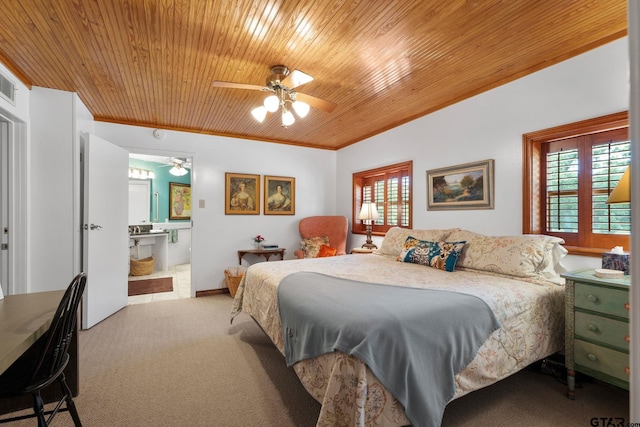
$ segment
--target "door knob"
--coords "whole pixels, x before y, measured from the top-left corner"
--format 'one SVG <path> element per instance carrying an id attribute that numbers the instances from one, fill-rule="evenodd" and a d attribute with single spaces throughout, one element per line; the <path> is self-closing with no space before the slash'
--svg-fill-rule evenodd
<path id="1" fill-rule="evenodd" d="M 102 226 L 94 224 L 92 224 L 89 226 L 90 230 L 98 230 L 102 228 Z"/>

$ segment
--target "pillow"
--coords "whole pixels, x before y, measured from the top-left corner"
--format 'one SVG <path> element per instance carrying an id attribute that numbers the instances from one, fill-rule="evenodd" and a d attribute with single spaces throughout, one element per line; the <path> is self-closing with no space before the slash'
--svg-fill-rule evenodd
<path id="1" fill-rule="evenodd" d="M 305 252 L 304 258 L 317 258 L 321 246 L 324 245 L 329 246 L 329 239 L 327 235 L 320 237 L 313 237 L 301 240 L 301 249 Z"/>
<path id="2" fill-rule="evenodd" d="M 333 248 L 324 244 L 320 246 L 320 248 L 317 257 L 329 257 L 336 256 L 337 250 L 337 248 Z"/>
<path id="3" fill-rule="evenodd" d="M 565 284 L 560 274 L 564 269 L 561 260 L 567 252 L 560 244 L 565 242 L 562 238 L 544 235 L 490 236 L 483 235 L 463 230 L 451 234 L 450 238 L 467 238 L 466 248 L 458 263 L 460 267 L 519 277 L 531 277 L 540 278 L 558 284 Z"/>
<path id="4" fill-rule="evenodd" d="M 396 227 L 392 227 L 387 231 L 379 249 L 375 253 L 389 256 L 398 257 L 403 250 L 403 246 L 406 240 L 410 235 L 420 240 L 433 241 L 444 241 L 453 230 L 449 229 L 435 230 L 418 230 Z"/>
<path id="5" fill-rule="evenodd" d="M 409 236 L 406 240 L 399 258 L 399 261 L 419 264 L 450 272 L 454 271 L 456 263 L 461 253 L 465 243 L 464 241 L 458 242 L 447 242 L 441 241 L 437 242 L 425 241 Z"/>

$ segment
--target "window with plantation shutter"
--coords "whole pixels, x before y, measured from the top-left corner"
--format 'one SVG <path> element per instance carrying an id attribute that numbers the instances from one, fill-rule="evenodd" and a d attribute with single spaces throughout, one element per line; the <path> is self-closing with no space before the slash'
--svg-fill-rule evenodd
<path id="1" fill-rule="evenodd" d="M 411 228 L 412 224 L 411 211 L 412 201 L 411 197 L 412 161 L 396 164 L 372 170 L 364 171 L 353 174 L 353 185 L 354 195 L 352 219 L 352 232 L 366 234 L 365 224 L 357 218 L 363 203 L 370 201 L 375 202 L 380 217 L 372 225 L 372 234 L 384 235 L 389 228 L 396 226 L 407 228 Z"/>
<path id="2" fill-rule="evenodd" d="M 629 238 L 631 230 L 629 203 L 607 204 L 607 200 L 629 164 L 631 157 L 631 146 L 628 135 L 628 117 L 626 112 L 523 135 L 524 146 L 523 233 L 554 235 L 563 238 L 570 253 L 597 256 L 615 246 L 622 246 L 629 251 Z"/>

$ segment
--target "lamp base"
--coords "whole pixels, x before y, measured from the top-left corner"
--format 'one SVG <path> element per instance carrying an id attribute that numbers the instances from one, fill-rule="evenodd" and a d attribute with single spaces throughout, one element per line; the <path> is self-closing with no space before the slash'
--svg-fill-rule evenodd
<path id="1" fill-rule="evenodd" d="M 367 224 L 366 227 L 367 234 L 367 238 L 365 244 L 362 245 L 362 248 L 371 249 L 369 250 L 377 249 L 376 245 L 372 243 L 372 229 L 371 224 Z"/>

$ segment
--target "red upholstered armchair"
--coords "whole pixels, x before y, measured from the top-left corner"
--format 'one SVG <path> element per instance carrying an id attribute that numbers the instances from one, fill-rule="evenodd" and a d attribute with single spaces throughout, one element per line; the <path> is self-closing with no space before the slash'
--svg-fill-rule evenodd
<path id="1" fill-rule="evenodd" d="M 310 239 L 308 238 L 328 236 L 330 246 L 337 249 L 336 255 L 346 255 L 346 244 L 348 228 L 348 219 L 344 216 L 313 216 L 301 219 L 299 223 L 299 231 L 302 239 Z M 297 258 L 304 258 L 304 251 L 300 249 L 293 252 Z"/>

